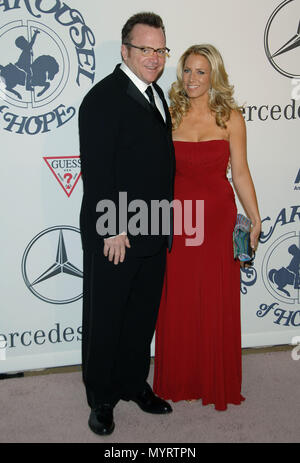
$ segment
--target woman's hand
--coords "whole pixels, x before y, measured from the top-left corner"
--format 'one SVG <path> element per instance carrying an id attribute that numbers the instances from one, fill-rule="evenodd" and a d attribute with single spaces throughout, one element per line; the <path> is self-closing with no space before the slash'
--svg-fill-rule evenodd
<path id="1" fill-rule="evenodd" d="M 261 223 L 259 220 L 252 228 L 250 232 L 250 245 L 254 252 L 256 251 L 258 244 L 259 237 L 261 232 Z M 240 264 L 240 265 L 242 268 L 246 268 L 251 267 L 252 263 L 252 261 L 244 261 L 246 262 L 241 261 Z"/>
<path id="2" fill-rule="evenodd" d="M 258 244 L 259 237 L 261 232 L 261 223 L 262 222 L 258 221 L 253 226 L 250 233 L 250 245 L 254 252 L 255 251 L 256 251 Z"/>

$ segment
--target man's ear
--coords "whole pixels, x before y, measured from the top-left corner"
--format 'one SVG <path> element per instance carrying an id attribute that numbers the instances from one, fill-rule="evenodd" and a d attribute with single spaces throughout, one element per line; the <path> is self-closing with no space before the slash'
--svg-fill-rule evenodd
<path id="1" fill-rule="evenodd" d="M 124 61 L 126 61 L 128 56 L 128 49 L 126 45 L 122 44 L 121 49 L 121 54 Z"/>

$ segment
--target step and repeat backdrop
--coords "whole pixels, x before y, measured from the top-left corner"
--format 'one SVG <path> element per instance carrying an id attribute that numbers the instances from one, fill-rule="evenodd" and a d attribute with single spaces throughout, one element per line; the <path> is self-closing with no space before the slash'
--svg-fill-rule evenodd
<path id="1" fill-rule="evenodd" d="M 248 134 L 248 158 L 257 192 L 263 224 L 263 231 L 254 266 L 241 272 L 242 328 L 243 347 L 288 344 L 300 342 L 300 167 L 299 144 L 300 88 L 300 0 L 226 0 L 176 2 L 169 0 L 137 0 L 105 2 L 101 0 L 0 0 L 0 66 L 1 244 L 0 373 L 81 363 L 82 255 L 79 226 L 79 215 L 82 191 L 77 122 L 79 105 L 84 96 L 96 82 L 111 72 L 120 60 L 120 32 L 128 17 L 139 11 L 153 11 L 161 15 L 166 26 L 167 46 L 172 50 L 164 72 L 159 82 L 166 94 L 175 78 L 178 59 L 191 44 L 212 43 L 221 51 L 238 102 L 243 105 Z"/>

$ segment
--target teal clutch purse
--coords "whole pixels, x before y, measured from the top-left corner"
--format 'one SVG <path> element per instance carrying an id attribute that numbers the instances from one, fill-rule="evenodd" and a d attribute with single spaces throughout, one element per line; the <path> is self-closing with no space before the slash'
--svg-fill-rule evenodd
<path id="1" fill-rule="evenodd" d="M 233 233 L 233 243 L 234 259 L 238 259 L 243 262 L 249 262 L 253 260 L 255 256 L 254 252 L 250 245 L 250 238 L 251 222 L 248 218 L 241 214 L 237 214 L 237 218 Z"/>

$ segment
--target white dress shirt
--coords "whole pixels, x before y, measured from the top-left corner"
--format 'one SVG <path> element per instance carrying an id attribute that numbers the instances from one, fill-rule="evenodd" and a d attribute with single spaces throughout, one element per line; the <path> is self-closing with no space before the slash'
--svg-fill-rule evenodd
<path id="1" fill-rule="evenodd" d="M 123 61 L 120 67 L 120 68 L 129 78 L 140 91 L 149 102 L 149 98 L 148 96 L 145 92 L 149 85 L 144 82 L 135 75 Z M 155 102 L 157 108 L 160 112 L 165 122 L 166 122 L 166 117 L 162 101 L 160 98 L 153 85 L 151 83 L 151 87 L 153 91 Z"/>

